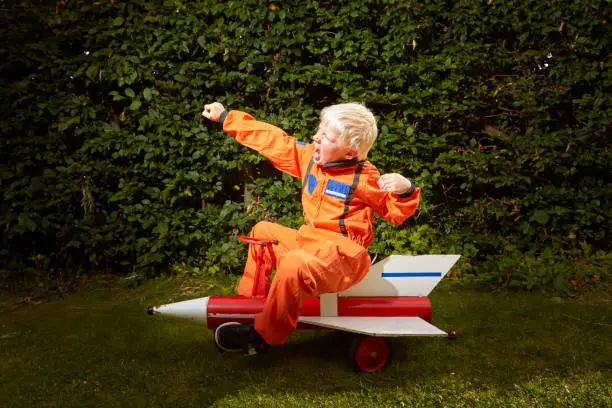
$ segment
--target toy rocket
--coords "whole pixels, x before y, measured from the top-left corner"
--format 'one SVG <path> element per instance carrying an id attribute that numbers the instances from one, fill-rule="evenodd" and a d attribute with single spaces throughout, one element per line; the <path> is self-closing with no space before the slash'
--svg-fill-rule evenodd
<path id="1" fill-rule="evenodd" d="M 383 338 L 409 336 L 453 336 L 454 332 L 445 332 L 431 324 L 432 309 L 428 295 L 459 258 L 459 255 L 433 255 L 407 256 L 393 255 L 371 266 L 370 271 L 362 281 L 345 291 L 306 299 L 300 310 L 299 328 L 321 327 L 354 333 L 361 336 L 352 357 L 357 360 L 362 353 L 362 364 L 356 361 L 359 368 L 365 371 L 375 371 L 388 363 L 388 342 Z M 265 297 L 211 296 L 148 308 L 148 313 L 154 315 L 160 314 L 193 320 L 204 324 L 213 330 L 225 322 L 253 323 L 254 315 L 263 309 Z M 380 361 L 386 352 L 387 357 Z"/>

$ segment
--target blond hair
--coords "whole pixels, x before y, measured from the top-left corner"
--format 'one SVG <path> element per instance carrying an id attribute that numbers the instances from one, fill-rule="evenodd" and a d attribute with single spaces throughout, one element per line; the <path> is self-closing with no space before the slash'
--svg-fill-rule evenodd
<path id="1" fill-rule="evenodd" d="M 321 111 L 320 118 L 321 122 L 329 126 L 339 134 L 342 141 L 346 145 L 357 150 L 359 159 L 363 160 L 365 159 L 377 136 L 378 131 L 375 118 L 370 110 L 360 103 L 346 103 L 328 106 Z"/>

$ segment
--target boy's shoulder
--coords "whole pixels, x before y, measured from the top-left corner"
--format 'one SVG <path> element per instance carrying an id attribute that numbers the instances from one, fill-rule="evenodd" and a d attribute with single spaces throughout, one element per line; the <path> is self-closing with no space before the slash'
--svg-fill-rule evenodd
<path id="1" fill-rule="evenodd" d="M 362 174 L 365 174 L 369 176 L 371 175 L 376 177 L 380 176 L 380 174 L 378 170 L 374 164 L 367 160 L 365 160 L 363 164 L 362 170 Z"/>

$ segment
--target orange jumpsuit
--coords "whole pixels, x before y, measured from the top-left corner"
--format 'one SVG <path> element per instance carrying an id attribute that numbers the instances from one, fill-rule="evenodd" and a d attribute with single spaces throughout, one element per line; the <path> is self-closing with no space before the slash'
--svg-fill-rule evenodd
<path id="1" fill-rule="evenodd" d="M 373 241 L 373 212 L 398 225 L 414 213 L 418 205 L 420 189 L 416 188 L 410 196 L 406 197 L 382 190 L 377 184 L 380 174 L 374 165 L 367 161 L 351 160 L 316 165 L 312 160 L 314 145 L 300 142 L 277 127 L 256 120 L 248 114 L 240 111 L 231 111 L 222 117 L 223 130 L 243 145 L 257 151 L 269 159 L 276 168 L 302 180 L 302 202 L 304 213 L 304 225 L 296 230 L 268 222 L 258 223 L 251 232 L 252 237 L 278 240 L 279 244 L 274 247 L 275 265 L 268 253 L 264 251 L 263 267 L 268 271 L 275 266 L 276 272 L 263 311 L 255 316 L 255 328 L 268 344 L 283 344 L 286 338 L 297 326 L 299 309 L 306 298 L 324 293 L 331 293 L 345 290 L 359 282 L 369 271 L 370 259 L 366 249 Z M 238 294 L 245 296 L 251 296 L 256 268 L 256 247 L 251 245 L 244 273 L 238 287 Z"/>

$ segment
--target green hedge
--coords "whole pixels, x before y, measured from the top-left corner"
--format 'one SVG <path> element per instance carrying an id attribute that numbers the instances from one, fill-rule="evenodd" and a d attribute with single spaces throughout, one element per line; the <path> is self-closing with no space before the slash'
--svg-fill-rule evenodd
<path id="1" fill-rule="evenodd" d="M 230 108 L 245 110 L 306 140 L 313 134 L 321 107 L 343 101 L 362 101 L 375 111 L 381 134 L 369 158 L 384 172 L 401 172 L 423 188 L 423 202 L 416 216 L 399 228 L 379 221 L 373 250 L 382 253 L 462 253 L 455 277 L 472 277 L 498 285 L 553 288 L 562 292 L 606 278 L 610 269 L 610 127 L 609 10 L 605 1 L 368 1 L 364 0 L 261 3 L 257 1 L 119 1 L 72 1 L 58 14 L 54 2 L 15 1 L 2 11 L 1 104 L 0 218 L 2 275 L 11 278 L 73 276 L 93 270 L 156 273 L 173 265 L 183 265 L 199 274 L 239 273 L 246 251 L 235 239 L 264 217 L 297 227 L 301 221 L 297 182 L 274 172 L 262 158 L 240 146 L 199 117 L 203 104 L 217 99 Z"/>

